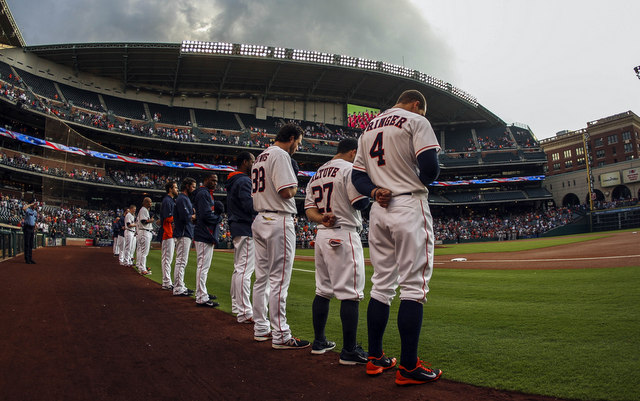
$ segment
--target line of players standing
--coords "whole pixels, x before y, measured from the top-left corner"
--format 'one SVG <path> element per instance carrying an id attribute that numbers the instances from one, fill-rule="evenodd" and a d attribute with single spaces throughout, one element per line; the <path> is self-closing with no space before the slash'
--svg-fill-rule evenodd
<path id="1" fill-rule="evenodd" d="M 371 122 L 359 140 L 347 139 L 340 142 L 335 157 L 320 167 L 307 186 L 304 206 L 307 217 L 318 224 L 315 253 L 316 294 L 312 306 L 312 318 L 315 337 L 313 343 L 292 336 L 286 317 L 286 303 L 295 254 L 295 195 L 297 191 L 297 165 L 292 158 L 302 139 L 302 130 L 292 123 L 282 126 L 273 144 L 256 157 L 248 152 L 241 152 L 237 158 L 237 171 L 229 175 L 227 183 L 227 200 L 230 231 L 234 246 L 234 269 L 230 287 L 232 310 L 239 323 L 254 323 L 254 341 L 271 341 L 273 349 L 302 349 L 311 346 L 311 354 L 323 354 L 337 346 L 324 335 L 330 300 L 334 296 L 341 301 L 340 311 L 343 333 L 343 346 L 339 361 L 343 365 L 366 364 L 366 374 L 375 377 L 396 366 L 396 358 L 388 358 L 382 350 L 382 339 L 389 315 L 389 308 L 397 287 L 401 288 L 398 322 L 401 341 L 401 363 L 396 372 L 396 385 L 422 384 L 440 379 L 442 371 L 424 366 L 417 356 L 418 340 L 422 324 L 422 311 L 433 266 L 433 231 L 428 207 L 426 185 L 436 179 L 439 170 L 437 162 L 438 143 L 429 122 L 424 118 L 426 103 L 423 95 L 416 91 L 407 91 L 401 95 L 394 107 L 381 114 Z M 207 293 L 206 280 L 224 209 L 222 203 L 212 198 L 218 179 L 216 174 L 209 174 L 197 190 L 195 180 L 188 178 L 182 182 L 179 193 L 176 182 L 168 182 L 160 214 L 162 249 L 162 289 L 173 291 L 173 296 L 189 296 L 194 293 L 184 285 L 184 272 L 191 243 L 195 242 L 197 261 L 195 300 L 198 306 L 217 307 L 216 297 Z M 148 213 L 151 201 L 146 198 L 135 222 L 135 206 L 130 207 L 121 224 L 117 218 L 114 224 L 123 235 L 117 242 L 121 265 L 131 265 L 131 253 L 135 242 L 134 231 L 138 229 L 138 272 L 148 274 L 146 259 L 149 249 L 150 236 L 145 233 L 152 222 Z M 365 352 L 356 341 L 360 302 L 364 295 L 364 256 L 359 234 L 362 228 L 361 211 L 370 205 L 369 196 L 373 199 L 370 239 L 372 262 L 374 266 L 373 286 L 367 314 L 369 343 L 369 352 Z M 170 273 L 174 250 L 176 255 L 173 280 Z M 250 294 L 251 276 L 254 272 L 253 305 Z M 358 153 L 359 143 L 364 149 Z"/>

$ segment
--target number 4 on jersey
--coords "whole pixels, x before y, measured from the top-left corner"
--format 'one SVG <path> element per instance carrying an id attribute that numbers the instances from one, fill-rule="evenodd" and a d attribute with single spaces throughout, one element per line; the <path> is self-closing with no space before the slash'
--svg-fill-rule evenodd
<path id="1" fill-rule="evenodd" d="M 377 165 L 382 166 L 386 164 L 384 158 L 383 135 L 382 131 L 377 134 L 377 135 L 370 149 L 369 154 L 372 158 L 378 158 Z"/>

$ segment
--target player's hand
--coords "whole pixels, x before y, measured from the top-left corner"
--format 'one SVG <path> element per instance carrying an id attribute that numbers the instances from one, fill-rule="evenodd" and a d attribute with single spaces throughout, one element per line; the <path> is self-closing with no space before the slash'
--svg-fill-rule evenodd
<path id="1" fill-rule="evenodd" d="M 331 227 L 335 225 L 336 220 L 336 216 L 332 213 L 324 213 L 322 219 L 322 225 L 326 227 Z"/>
<path id="2" fill-rule="evenodd" d="M 375 200 L 381 207 L 386 208 L 388 207 L 392 197 L 392 192 L 389 190 L 385 188 L 378 188 L 378 189 L 375 194 Z"/>

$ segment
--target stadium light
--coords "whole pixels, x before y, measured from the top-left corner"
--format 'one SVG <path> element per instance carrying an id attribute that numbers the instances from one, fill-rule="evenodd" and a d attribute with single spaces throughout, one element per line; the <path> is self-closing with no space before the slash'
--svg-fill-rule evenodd
<path id="1" fill-rule="evenodd" d="M 640 66 L 636 66 L 635 68 L 634 66 L 634 70 L 639 80 L 640 78 Z"/>

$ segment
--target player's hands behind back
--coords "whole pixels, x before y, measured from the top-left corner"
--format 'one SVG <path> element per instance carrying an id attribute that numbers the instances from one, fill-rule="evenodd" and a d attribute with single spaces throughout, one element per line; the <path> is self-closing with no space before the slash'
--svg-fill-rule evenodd
<path id="1" fill-rule="evenodd" d="M 386 208 L 388 207 L 392 197 L 392 193 L 389 189 L 383 188 L 376 188 L 374 191 L 374 201 L 376 201 L 381 207 Z"/>
<path id="2" fill-rule="evenodd" d="M 336 218 L 336 216 L 332 213 L 328 212 L 330 213 L 327 213 L 323 214 L 322 219 L 322 225 L 326 227 L 331 227 L 335 224 Z"/>

